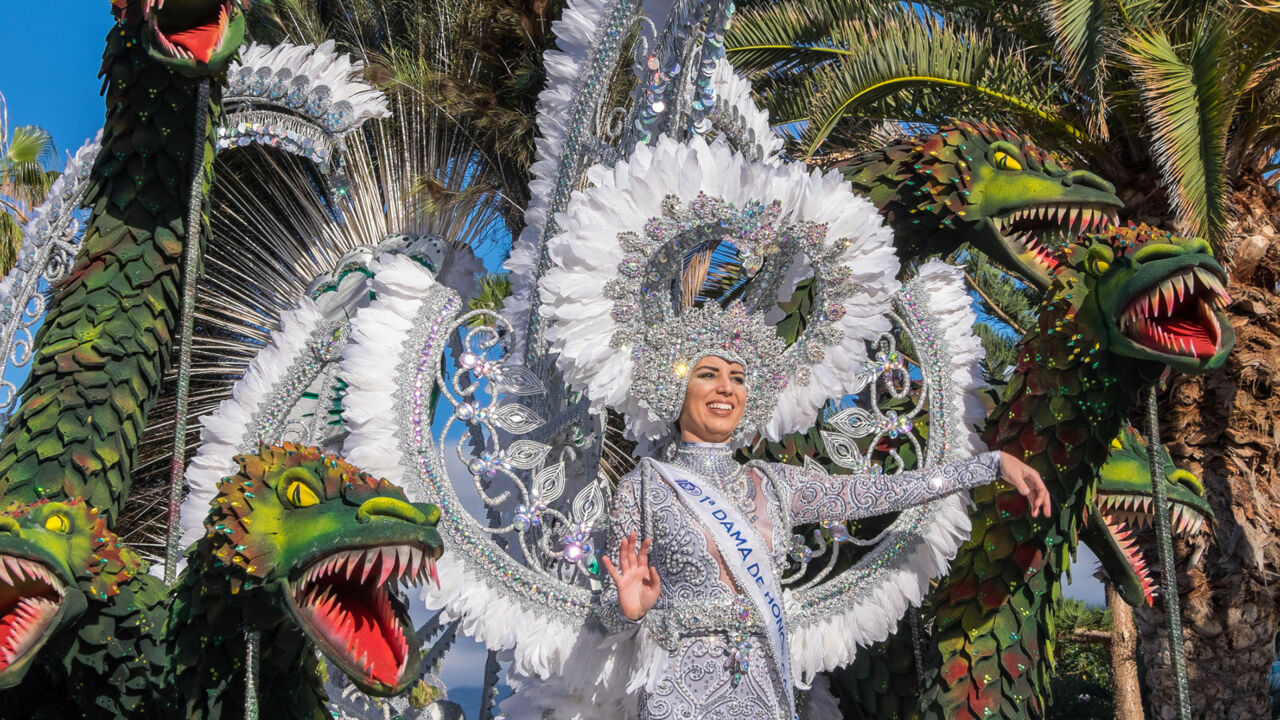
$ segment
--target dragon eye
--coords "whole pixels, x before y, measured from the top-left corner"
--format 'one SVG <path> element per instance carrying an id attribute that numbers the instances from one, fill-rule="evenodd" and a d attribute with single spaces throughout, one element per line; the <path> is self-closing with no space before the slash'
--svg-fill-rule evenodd
<path id="1" fill-rule="evenodd" d="M 1002 170 L 1019 171 L 1023 169 L 1022 164 L 1014 157 L 1010 154 L 1003 151 L 996 151 L 994 154 L 994 161 L 998 168 Z"/>
<path id="2" fill-rule="evenodd" d="M 306 484 L 300 481 L 296 480 L 289 484 L 285 494 L 290 503 L 298 508 L 310 507 L 319 503 L 319 499 L 313 490 Z"/>
<path id="3" fill-rule="evenodd" d="M 66 517 L 59 515 L 52 515 L 45 520 L 45 528 L 50 531 L 65 534 L 70 533 L 70 525 Z"/>

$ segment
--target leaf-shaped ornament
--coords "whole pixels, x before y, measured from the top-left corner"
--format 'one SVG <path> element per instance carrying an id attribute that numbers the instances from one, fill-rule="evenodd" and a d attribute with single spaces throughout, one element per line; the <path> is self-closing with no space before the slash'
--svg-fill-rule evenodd
<path id="1" fill-rule="evenodd" d="M 507 403 L 496 408 L 491 414 L 492 421 L 502 429 L 513 434 L 523 434 L 531 431 L 541 426 L 545 422 L 542 418 L 527 407 L 517 403 Z"/>
<path id="2" fill-rule="evenodd" d="M 585 486 L 576 496 L 572 504 L 573 517 L 579 522 L 585 525 L 593 525 L 606 515 L 606 501 L 598 481 Z"/>
<path id="3" fill-rule="evenodd" d="M 542 382 L 532 371 L 525 367 L 512 365 L 502 368 L 496 379 L 497 388 L 502 392 L 518 396 L 531 396 L 543 394 L 546 390 Z"/>
<path id="4" fill-rule="evenodd" d="M 855 442 L 851 437 L 839 432 L 824 431 L 820 432 L 828 455 L 835 464 L 843 468 L 849 469 L 857 473 L 865 473 L 867 469 L 866 461 Z"/>
<path id="5" fill-rule="evenodd" d="M 805 455 L 804 458 L 803 467 L 808 471 L 820 473 L 825 475 L 828 474 L 827 470 L 822 465 L 822 464 L 816 461 L 809 455 Z"/>
<path id="6" fill-rule="evenodd" d="M 537 501 L 545 504 L 553 502 L 562 495 L 565 487 L 565 470 L 564 463 L 562 462 L 541 469 L 533 476 L 533 497 L 537 498 Z"/>
<path id="7" fill-rule="evenodd" d="M 863 437 L 872 435 L 880 430 L 880 425 L 867 410 L 855 406 L 842 411 L 829 419 L 828 423 L 841 432 L 852 437 Z"/>
<path id="8" fill-rule="evenodd" d="M 541 465 L 552 448 L 548 445 L 525 439 L 518 439 L 511 443 L 504 452 L 505 459 L 514 469 L 532 470 Z"/>

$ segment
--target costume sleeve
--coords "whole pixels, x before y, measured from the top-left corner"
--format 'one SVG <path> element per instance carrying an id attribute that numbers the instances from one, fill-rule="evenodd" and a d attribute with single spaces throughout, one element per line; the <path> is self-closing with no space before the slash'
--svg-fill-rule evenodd
<path id="1" fill-rule="evenodd" d="M 790 491 L 789 506 L 793 523 L 854 519 L 895 512 L 939 498 L 955 492 L 987 484 L 998 478 L 1000 457 L 999 451 L 990 451 L 968 459 L 936 467 L 903 472 L 892 475 L 848 475 L 828 474 L 795 466 L 785 466 L 784 472 Z"/>
<path id="2" fill-rule="evenodd" d="M 615 567 L 620 567 L 620 543 L 632 532 L 636 532 L 638 542 L 644 533 L 641 527 L 641 487 L 639 473 L 633 472 L 622 479 L 615 491 L 610 514 L 610 523 L 607 544 L 607 553 Z M 625 617 L 619 608 L 617 587 L 611 577 L 606 577 L 600 599 L 599 617 L 611 637 L 633 633 L 643 621 L 634 621 Z"/>

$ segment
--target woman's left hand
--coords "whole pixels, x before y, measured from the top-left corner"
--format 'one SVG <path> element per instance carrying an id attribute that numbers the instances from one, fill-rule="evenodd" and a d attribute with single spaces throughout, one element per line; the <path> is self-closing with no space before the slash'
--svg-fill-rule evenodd
<path id="1" fill-rule="evenodd" d="M 1038 472 L 1021 460 L 1011 454 L 1002 451 L 1000 457 L 1000 478 L 1015 487 L 1030 503 L 1032 517 L 1049 516 L 1051 509 L 1051 501 L 1049 492 Z"/>

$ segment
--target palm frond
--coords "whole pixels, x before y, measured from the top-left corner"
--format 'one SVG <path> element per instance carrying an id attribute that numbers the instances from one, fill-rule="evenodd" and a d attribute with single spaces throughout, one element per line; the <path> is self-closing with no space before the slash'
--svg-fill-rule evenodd
<path id="1" fill-rule="evenodd" d="M 1019 55 L 1001 48 L 995 39 L 994 29 L 982 30 L 959 22 L 947 22 L 907 10 L 862 27 L 860 34 L 868 39 L 858 53 L 838 63 L 817 68 L 813 73 L 814 87 L 810 123 L 803 139 L 803 156 L 812 157 L 845 116 L 858 115 L 886 100 L 894 103 L 897 117 L 903 120 L 939 119 L 956 112 L 955 99 L 981 101 L 997 112 L 1020 116 L 1032 123 L 1051 126 L 1082 141 L 1089 139 L 1085 132 L 1067 121 L 1053 89 L 1037 87 L 1030 70 Z M 959 91 L 945 96 L 949 102 L 938 102 L 938 91 Z"/>
<path id="2" fill-rule="evenodd" d="M 1072 84 L 1090 110 L 1088 117 L 1090 130 L 1105 140 L 1109 137 L 1106 118 L 1108 95 L 1104 89 L 1108 56 L 1114 48 L 1112 4 L 1111 0 L 1046 0 L 1044 7 L 1045 17 L 1057 51 L 1064 61 Z"/>
<path id="3" fill-rule="evenodd" d="M 740 5 L 725 40 L 725 52 L 734 66 L 754 79 L 764 73 L 777 74 L 813 67 L 851 54 L 856 51 L 857 39 L 851 40 L 843 29 L 850 21 L 871 19 L 882 14 L 883 3 L 848 0 L 783 0 L 779 2 L 748 2 Z"/>
<path id="4" fill-rule="evenodd" d="M 1232 107 L 1226 96 L 1228 84 L 1224 79 L 1226 31 L 1221 21 L 1205 28 L 1183 57 L 1167 35 L 1158 30 L 1140 33 L 1128 39 L 1125 49 L 1142 99 L 1141 105 L 1150 128 L 1152 152 L 1159 166 L 1172 209 L 1188 233 L 1206 236 L 1212 242 L 1221 241 L 1226 231 L 1225 163 L 1227 134 L 1232 116 Z"/>

